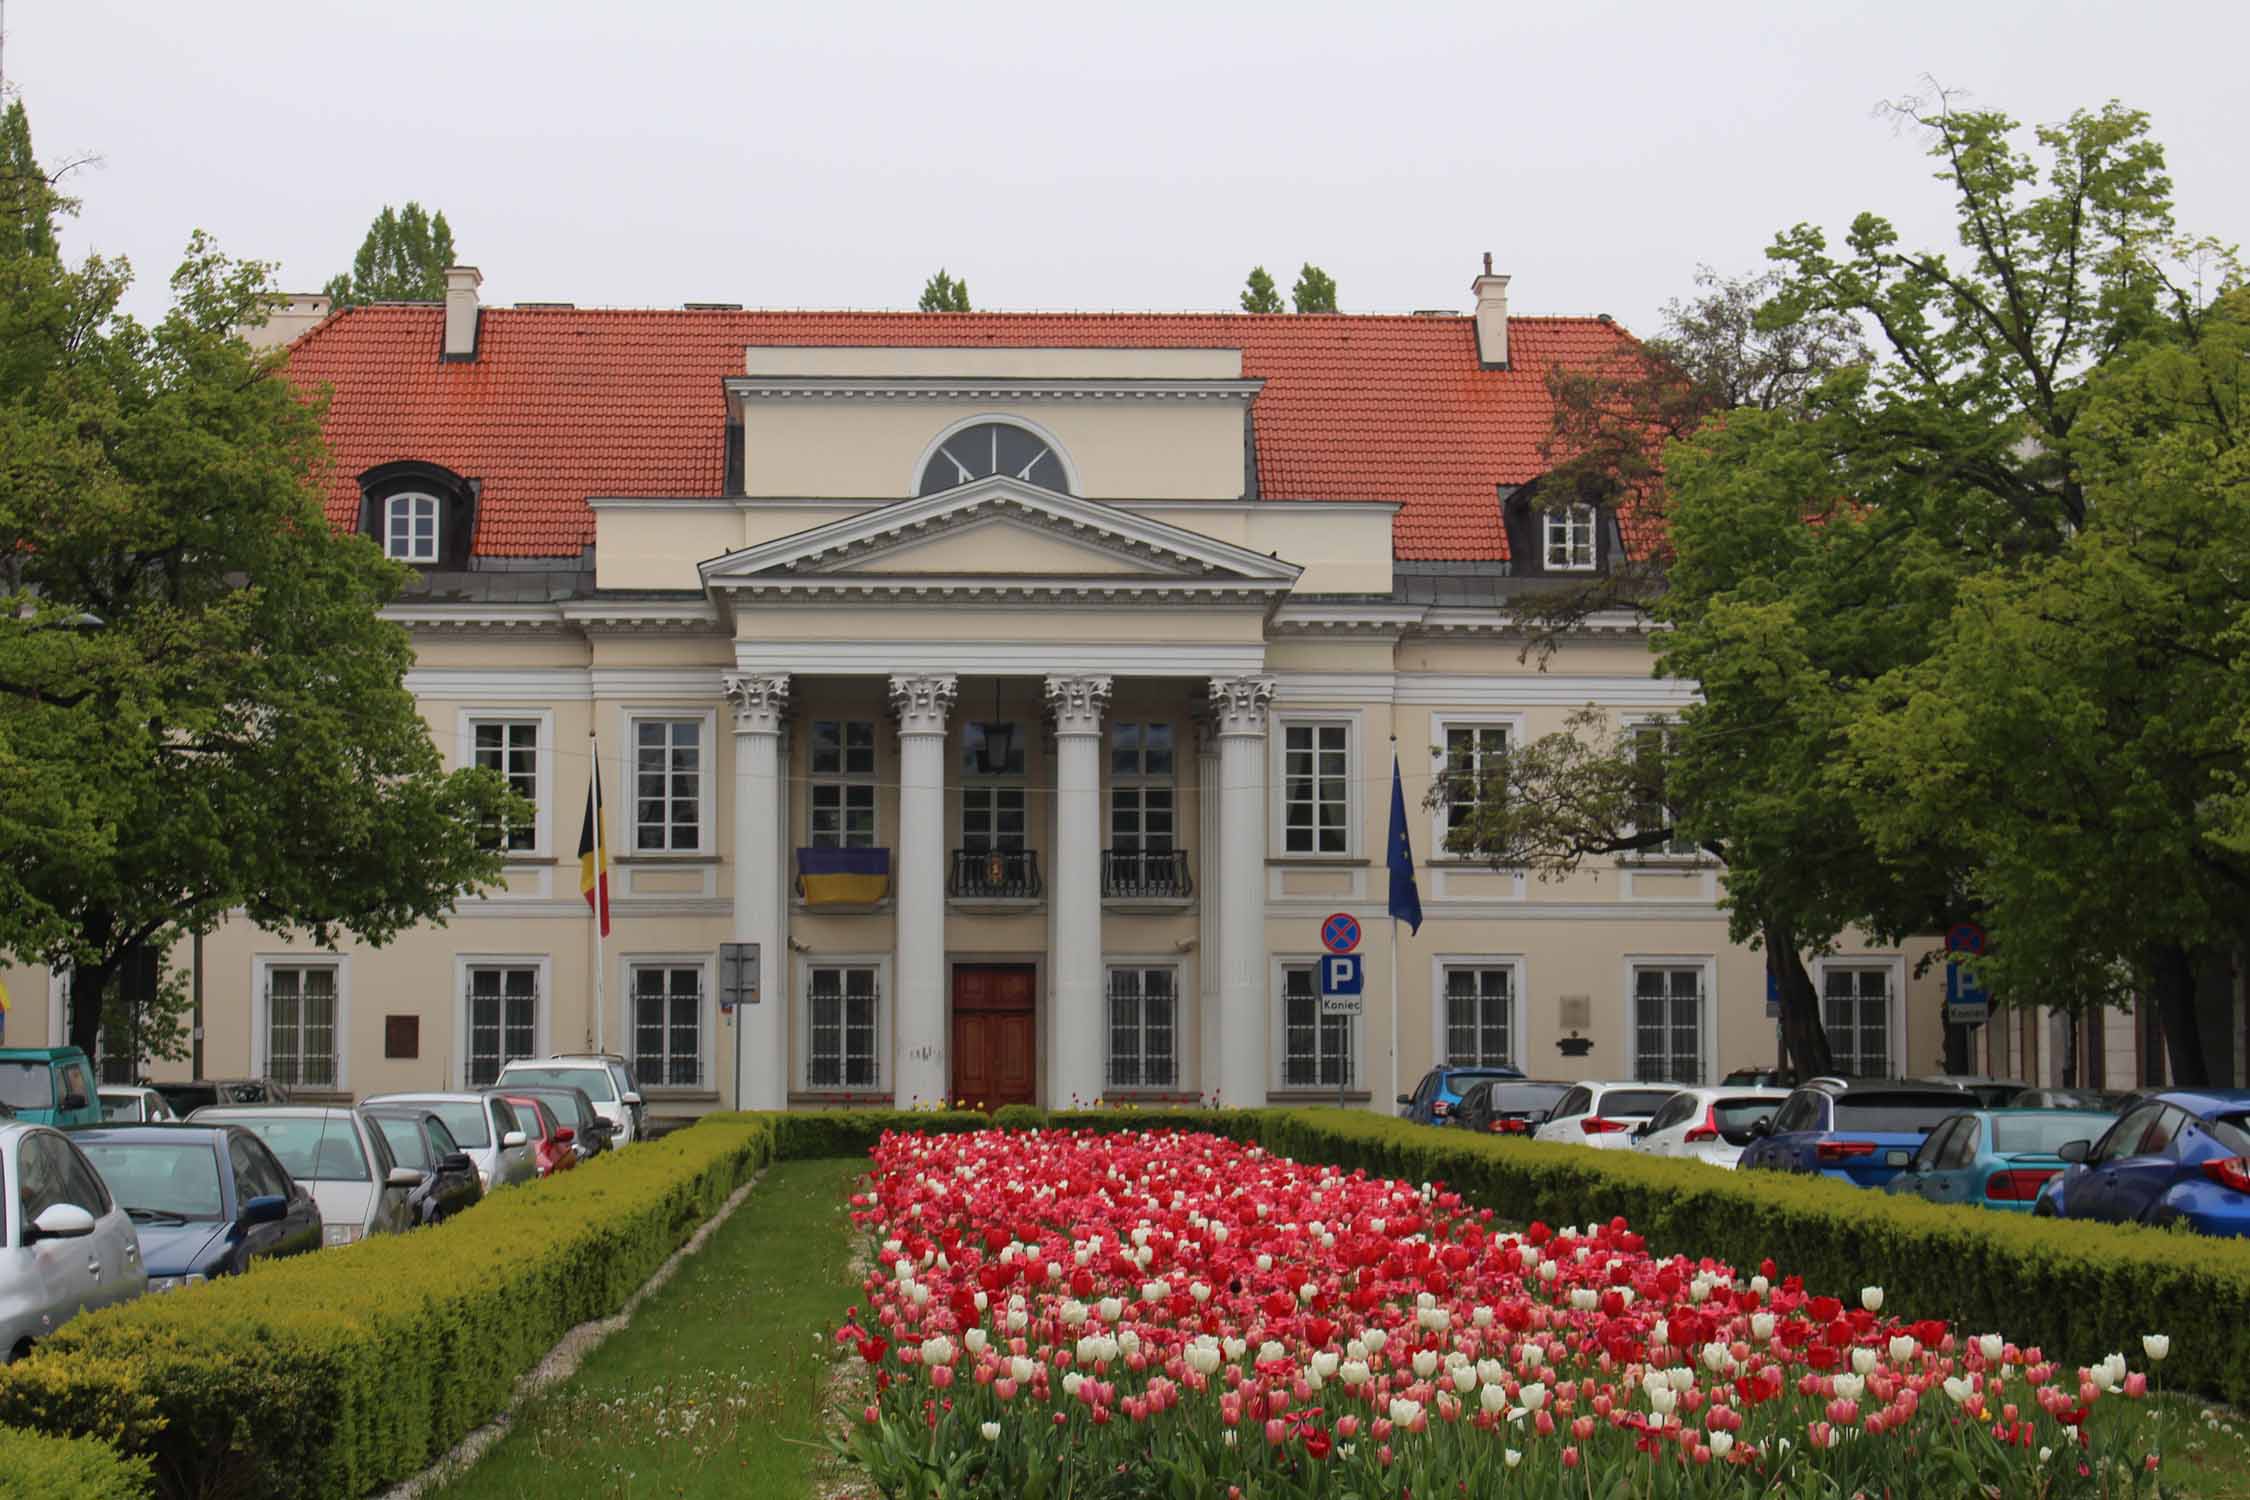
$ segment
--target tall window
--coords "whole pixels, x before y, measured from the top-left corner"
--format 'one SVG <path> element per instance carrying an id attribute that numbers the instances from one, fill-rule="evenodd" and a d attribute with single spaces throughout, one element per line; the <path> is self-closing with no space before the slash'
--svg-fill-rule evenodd
<path id="1" fill-rule="evenodd" d="M 1642 966 L 1634 970 L 1635 1079 L 1645 1082 L 1667 1082 L 1687 1086 L 1700 1084 L 1702 1069 L 1703 970 L 1699 967 Z"/>
<path id="2" fill-rule="evenodd" d="M 633 1032 L 636 1076 L 644 1083 L 662 1087 L 700 1087 L 703 968 L 695 965 L 642 964 L 632 969 Z"/>
<path id="3" fill-rule="evenodd" d="M 266 970 L 266 1057 L 269 1076 L 281 1084 L 316 1089 L 334 1088 L 337 1080 L 337 1025 L 338 969 L 332 965 L 276 966 Z"/>
<path id="4" fill-rule="evenodd" d="M 1596 510 L 1590 505 L 1572 505 L 1543 513 L 1544 553 L 1546 569 L 1550 571 L 1587 571 L 1596 567 Z"/>
<path id="5" fill-rule="evenodd" d="M 385 554 L 390 558 L 410 562 L 435 562 L 438 557 L 438 500 L 431 495 L 411 493 L 391 496 L 386 505 L 384 533 Z"/>
<path id="6" fill-rule="evenodd" d="M 964 777 L 962 847 L 969 852 L 1020 851 L 1026 847 L 1026 789 L 1022 783 L 1026 764 L 1025 749 L 1018 725 L 1011 722 L 969 722 L 964 724 L 962 772 Z"/>
<path id="7" fill-rule="evenodd" d="M 1352 1019 L 1347 1016 L 1321 1014 L 1314 964 L 1289 964 L 1283 968 L 1283 1043 L 1282 1084 L 1283 1088 L 1350 1088 L 1356 1079 Z"/>
<path id="8" fill-rule="evenodd" d="M 874 1088 L 880 1085 L 878 1054 L 879 991 L 877 969 L 872 966 L 820 966 L 810 969 L 807 1084 L 814 1088 Z"/>
<path id="9" fill-rule="evenodd" d="M 702 774 L 701 720 L 692 718 L 647 718 L 634 720 L 635 786 L 634 849 L 644 852 L 696 852 L 701 848 Z"/>
<path id="10" fill-rule="evenodd" d="M 1446 1055 L 1449 1066 L 1488 1066 L 1513 1064 L 1513 969 L 1507 965 L 1448 965 L 1444 971 L 1444 996 L 1446 1011 Z"/>
<path id="11" fill-rule="evenodd" d="M 492 1085 L 505 1063 L 535 1056 L 537 1014 L 539 1002 L 539 969 L 531 965 L 511 966 L 472 966 L 468 972 L 468 1054 L 467 1081 L 472 1088 Z"/>
<path id="12" fill-rule="evenodd" d="M 815 720 L 811 725 L 810 844 L 817 848 L 876 847 L 876 725 L 870 720 Z"/>
<path id="13" fill-rule="evenodd" d="M 1495 801 L 1503 794 L 1496 781 L 1504 769 L 1509 743 L 1508 725 L 1457 725 L 1444 726 L 1444 773 L 1446 780 L 1446 848 L 1451 851 L 1456 833 L 1470 839 L 1488 799 Z"/>
<path id="14" fill-rule="evenodd" d="M 1109 1039 L 1107 1086 L 1114 1089 L 1171 1088 L 1177 1080 L 1176 1050 L 1177 1002 L 1176 971 L 1169 967 L 1113 967 L 1108 978 Z"/>
<path id="15" fill-rule="evenodd" d="M 1881 1077 L 1890 1073 L 1889 1021 L 1890 1001 L 1889 970 L 1883 967 L 1827 967 L 1823 975 L 1822 1013 L 1836 1067 L 1848 1077 Z"/>
<path id="16" fill-rule="evenodd" d="M 1284 852 L 1295 854 L 1348 854 L 1349 767 L 1350 726 L 1342 723 L 1292 723 L 1284 726 Z"/>
<path id="17" fill-rule="evenodd" d="M 1694 841 L 1676 833 L 1676 811 L 1666 797 L 1666 763 L 1676 744 L 1677 728 L 1666 724 L 1643 724 L 1632 728 L 1636 786 L 1633 824 L 1636 829 L 1672 829 L 1665 841 L 1640 852 L 1646 855 L 1693 856 L 1700 852 Z"/>
<path id="18" fill-rule="evenodd" d="M 472 720 L 474 765 L 501 774 L 510 792 L 537 808 L 539 798 L 538 751 L 539 722 L 535 720 Z M 532 850 L 536 846 L 537 826 L 535 817 L 503 825 L 496 821 L 482 834 L 487 846 L 514 851 Z"/>

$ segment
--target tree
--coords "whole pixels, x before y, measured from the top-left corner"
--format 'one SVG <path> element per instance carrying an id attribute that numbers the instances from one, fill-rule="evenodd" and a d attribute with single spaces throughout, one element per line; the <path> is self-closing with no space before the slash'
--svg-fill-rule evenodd
<path id="1" fill-rule="evenodd" d="M 51 257 L 57 253 L 54 218 L 57 202 L 52 183 L 35 158 L 26 109 L 20 99 L 9 105 L 0 119 L 0 257 L 33 254 Z"/>
<path id="2" fill-rule="evenodd" d="M 440 301 L 445 294 L 444 270 L 456 262 L 453 236 L 442 211 L 430 215 L 411 199 L 401 210 L 385 205 L 372 223 L 349 272 L 332 278 L 324 289 L 336 308 L 379 301 Z"/>
<path id="3" fill-rule="evenodd" d="M 151 328 L 117 311 L 130 274 L 123 262 L 92 259 L 72 270 L 33 235 L 0 248 L 0 633 L 0 954 L 70 971 L 70 1041 L 93 1052 L 114 977 L 141 950 L 160 952 L 238 911 L 262 928 L 328 945 L 347 934 L 377 945 L 412 923 L 442 921 L 459 898 L 496 882 L 501 864 L 480 830 L 527 812 L 488 771 L 446 771 L 403 680 L 413 652 L 404 630 L 378 616 L 407 575 L 365 539 L 332 531 L 321 510 L 321 406 L 282 379 L 279 352 L 260 357 L 228 332 L 273 293 L 270 267 L 226 259 L 198 232 L 174 278 L 172 311 Z M 50 217 L 64 207 L 50 192 L 28 211 Z"/>
<path id="4" fill-rule="evenodd" d="M 1337 291 L 1335 282 L 1326 272 L 1308 262 L 1303 265 L 1292 290 L 1294 309 L 1297 313 L 1333 313 L 1337 311 Z"/>
<path id="5" fill-rule="evenodd" d="M 926 283 L 921 293 L 918 305 L 920 312 L 968 312 L 972 310 L 965 280 L 952 278 L 942 266 Z"/>
<path id="6" fill-rule="evenodd" d="M 1246 313 L 1279 313 L 1286 310 L 1271 274 L 1261 265 L 1253 267 L 1247 279 L 1245 290 L 1240 295 L 1241 307 Z"/>

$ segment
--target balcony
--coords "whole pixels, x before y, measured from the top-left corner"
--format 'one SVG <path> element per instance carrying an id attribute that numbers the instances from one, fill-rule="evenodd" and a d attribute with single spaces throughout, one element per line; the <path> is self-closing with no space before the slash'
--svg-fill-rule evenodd
<path id="1" fill-rule="evenodd" d="M 946 895 L 954 901 L 1029 904 L 1043 899 L 1044 889 L 1036 853 L 1029 849 L 957 850 L 953 850 Z"/>
<path id="2" fill-rule="evenodd" d="M 1102 894 L 1106 901 L 1129 903 L 1184 904 L 1194 896 L 1187 850 L 1133 850 L 1105 849 L 1102 855 Z"/>

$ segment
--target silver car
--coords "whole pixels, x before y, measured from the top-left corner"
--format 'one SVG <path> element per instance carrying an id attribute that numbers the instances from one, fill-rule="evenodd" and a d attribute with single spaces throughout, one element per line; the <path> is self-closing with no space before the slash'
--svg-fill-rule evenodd
<path id="1" fill-rule="evenodd" d="M 645 1103 L 627 1063 L 609 1054 L 556 1054 L 544 1060 L 519 1060 L 510 1062 L 501 1069 L 499 1081 L 502 1085 L 540 1084 L 577 1087 L 587 1092 L 598 1113 L 611 1124 L 613 1146 L 622 1147 L 646 1138 Z"/>
<path id="2" fill-rule="evenodd" d="M 98 1093 L 105 1123 L 154 1123 L 178 1120 L 178 1116 L 161 1093 L 152 1088 L 136 1086 L 105 1086 L 99 1088 Z"/>
<path id="3" fill-rule="evenodd" d="M 265 1143 L 292 1179 L 309 1190 L 321 1213 L 323 1246 L 347 1245 L 370 1234 L 403 1232 L 417 1223 L 408 1198 L 422 1184 L 422 1173 L 398 1163 L 380 1131 L 355 1108 L 296 1105 L 225 1105 L 200 1108 L 190 1116 L 190 1123 L 233 1123 L 249 1129 Z"/>
<path id="4" fill-rule="evenodd" d="M 400 1093 L 371 1096 L 362 1102 L 367 1105 L 410 1105 L 438 1115 L 458 1144 L 476 1166 L 484 1192 L 531 1181 L 538 1175 L 536 1158 L 512 1106 L 492 1092 L 463 1092 Z"/>
<path id="5" fill-rule="evenodd" d="M 62 1133 L 46 1126 L 0 1123 L 0 1360 L 14 1360 L 78 1312 L 134 1298 L 146 1291 L 147 1279 L 131 1219 L 112 1198 L 97 1171 Z"/>

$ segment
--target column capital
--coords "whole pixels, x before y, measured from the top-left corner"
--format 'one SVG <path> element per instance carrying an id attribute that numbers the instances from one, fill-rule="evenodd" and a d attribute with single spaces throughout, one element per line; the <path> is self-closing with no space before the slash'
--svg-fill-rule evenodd
<path id="1" fill-rule="evenodd" d="M 1276 689 L 1273 677 L 1246 677 L 1212 678 L 1210 685 L 1210 711 L 1217 733 L 1222 736 L 1240 735 L 1262 736 L 1266 733 L 1268 710 Z"/>
<path id="2" fill-rule="evenodd" d="M 948 717 L 958 692 L 958 678 L 953 675 L 919 675 L 915 676 L 894 676 L 889 679 L 889 693 L 892 709 L 899 719 L 900 734 L 944 734 Z"/>
<path id="3" fill-rule="evenodd" d="M 1044 684 L 1047 709 L 1058 735 L 1097 735 L 1101 732 L 1102 718 L 1111 695 L 1113 680 L 1107 676 L 1049 676 Z"/>
<path id="4" fill-rule="evenodd" d="M 733 705 L 736 734 L 780 734 L 792 680 L 788 674 L 728 674 L 723 679 L 724 692 Z"/>

